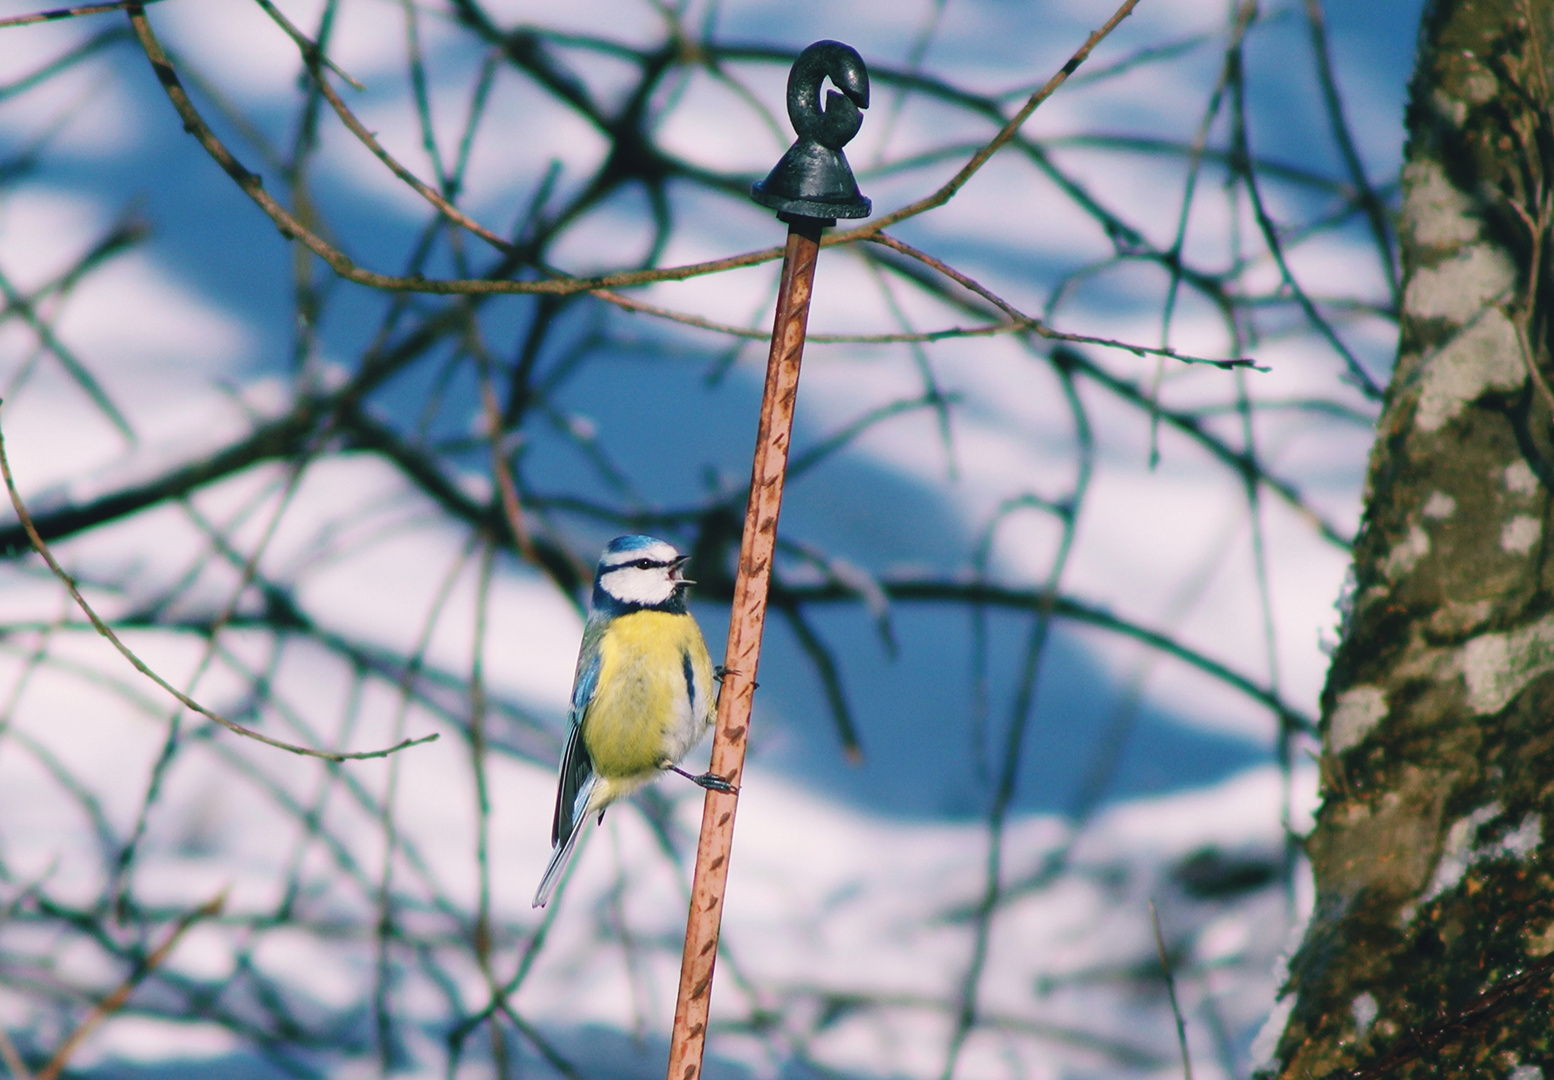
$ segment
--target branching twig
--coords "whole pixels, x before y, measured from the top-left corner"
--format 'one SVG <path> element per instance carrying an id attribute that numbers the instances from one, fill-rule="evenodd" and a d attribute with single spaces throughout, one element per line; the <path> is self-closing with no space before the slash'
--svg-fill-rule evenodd
<path id="1" fill-rule="evenodd" d="M 1174 974 L 1169 954 L 1166 947 L 1157 908 L 1154 900 L 1150 899 L 1148 904 L 1150 913 L 1154 940 L 1176 1028 L 1184 1075 L 1184 1080 L 1194 1080 L 1186 1033 L 1186 1023 L 1179 1004 Z"/>
<path id="2" fill-rule="evenodd" d="M 288 35 L 301 52 L 306 63 L 316 72 L 316 66 L 321 64 L 342 78 L 357 91 L 365 91 L 365 86 L 340 68 L 320 50 L 317 44 L 307 37 L 268 0 L 255 0 L 261 8 Z M 320 77 L 319 82 L 323 86 L 323 81 Z"/>
<path id="3" fill-rule="evenodd" d="M 45 561 L 54 575 L 66 588 L 100 635 L 107 639 L 130 664 L 189 709 L 221 725 L 233 733 L 295 754 L 339 762 L 383 757 L 410 747 L 434 741 L 439 737 L 436 733 L 416 739 L 407 739 L 394 746 L 372 751 L 344 753 L 317 750 L 272 738 L 237 723 L 203 706 L 174 687 L 142 661 L 105 623 L 81 594 L 74 581 L 62 568 L 38 532 L 16 487 L 4 446 L 4 435 L 0 432 L 0 466 L 12 505 L 34 548 Z"/>
<path id="4" fill-rule="evenodd" d="M 119 0 L 117 2 L 62 8 L 24 15 L 0 19 L 0 29 L 18 26 L 127 9 L 157 2 L 159 0 Z"/>
<path id="5" fill-rule="evenodd" d="M 1225 369 L 1245 367 L 1265 371 L 1254 359 L 1217 359 L 1196 356 L 1173 349 L 1140 345 L 1117 340 L 1054 330 L 1039 320 L 1021 313 L 969 278 L 935 258 L 882 234 L 867 239 L 899 251 L 932 267 L 951 279 L 995 304 L 1012 317 L 1010 322 L 972 327 L 951 327 L 933 331 L 862 334 L 818 333 L 809 336 L 808 342 L 816 344 L 860 344 L 873 345 L 927 343 L 960 338 L 987 337 L 1023 331 L 1031 331 L 1048 340 L 1120 349 L 1138 356 L 1158 355 L 1190 364 L 1203 364 Z M 639 301 L 610 290 L 595 290 L 590 294 L 627 311 L 642 313 L 727 336 L 756 341 L 769 341 L 769 332 L 716 321 Z"/>
<path id="6" fill-rule="evenodd" d="M 160 943 L 122 984 L 100 1001 L 58 1048 L 44 1068 L 36 1074 L 35 1080 L 56 1080 L 82 1042 L 105 1021 L 124 1006 L 133 990 L 149 975 L 162 965 L 188 929 L 197 921 L 217 915 L 224 906 L 227 893 L 223 891 L 197 909 L 181 917 Z"/>
<path id="7" fill-rule="evenodd" d="M 975 153 L 952 178 L 931 194 L 861 226 L 839 232 L 830 238 L 833 243 L 843 243 L 861 239 L 871 239 L 884 229 L 947 203 L 999 150 L 1010 142 L 1037 108 L 1045 101 L 1080 67 L 1090 54 L 1135 8 L 1140 0 L 1125 0 L 1106 22 L 1091 34 L 1062 67 L 1031 95 L 1016 113 L 991 140 Z"/>
<path id="8" fill-rule="evenodd" d="M 1486 988 L 1455 1014 L 1417 1030 L 1407 1032 L 1400 1036 L 1389 1051 L 1365 1065 L 1351 1070 L 1337 1070 L 1321 1080 L 1378 1080 L 1395 1074 L 1399 1067 L 1422 1056 L 1432 1054 L 1454 1041 L 1464 1037 L 1517 1003 L 1528 994 L 1542 989 L 1554 973 L 1554 956 L 1547 956 L 1529 965 L 1520 972 Z"/>
<path id="9" fill-rule="evenodd" d="M 973 279 L 955 270 L 940 260 L 886 234 L 880 233 L 866 238 L 927 265 L 1004 312 L 1012 321 L 1008 329 L 1028 329 L 1049 340 L 1095 345 L 1126 350 L 1140 357 L 1152 355 L 1172 358 L 1187 363 L 1206 364 L 1226 370 L 1241 368 L 1264 370 L 1255 360 L 1246 358 L 1212 359 L 1183 354 L 1169 347 L 1154 347 L 1132 344 L 1116 340 L 1056 331 L 1039 320 L 1024 314 Z"/>
<path id="10" fill-rule="evenodd" d="M 581 277 L 564 276 L 551 269 L 547 280 L 448 279 L 387 275 L 363 269 L 342 252 L 305 227 L 300 220 L 262 189 L 262 178 L 246 169 L 206 124 L 183 89 L 176 72 L 138 5 L 129 5 L 131 21 L 141 45 L 167 95 L 189 131 L 248 196 L 273 219 L 285 237 L 299 241 L 345 279 L 379 289 L 453 295 L 526 294 L 568 295 L 630 285 L 681 280 L 770 261 L 782 255 L 779 247 L 678 267 Z M 821 239 L 824 246 L 872 239 L 885 228 L 947 203 L 984 164 L 1013 138 L 1035 109 L 1046 100 L 1135 7 L 1139 0 L 1127 0 L 1023 106 L 992 140 L 979 149 L 954 177 L 931 194 L 863 226 L 837 232 Z M 510 244 L 463 214 L 391 157 L 320 77 L 318 86 L 353 133 L 400 178 L 451 219 L 509 253 L 514 250 Z M 305 51 L 316 71 L 318 53 Z"/>
<path id="11" fill-rule="evenodd" d="M 0 1027 L 0 1062 L 4 1063 L 13 1080 L 35 1080 L 33 1074 L 29 1071 L 12 1041 L 5 1031 L 3 1027 Z"/>

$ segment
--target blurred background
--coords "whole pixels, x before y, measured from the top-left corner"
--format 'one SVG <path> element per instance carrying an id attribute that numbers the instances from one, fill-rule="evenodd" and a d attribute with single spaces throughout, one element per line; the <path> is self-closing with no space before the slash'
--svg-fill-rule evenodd
<path id="1" fill-rule="evenodd" d="M 661 1076 L 666 1053 L 701 792 L 669 776 L 593 830 L 557 903 L 534 912 L 588 577 L 606 539 L 648 531 L 693 553 L 694 611 L 720 658 L 779 264 L 717 261 L 781 244 L 785 228 L 747 196 L 792 140 L 782 93 L 793 56 L 819 37 L 851 43 L 871 66 L 872 103 L 847 155 L 878 216 L 938 190 L 1115 11 L 1091 0 L 804 3 L 739 0 L 184 0 L 22 24 L 37 3 L 0 3 L 0 426 L 20 497 L 85 599 L 147 667 L 209 709 L 286 744 L 354 753 L 440 735 L 387 757 L 333 763 L 258 744 L 182 708 L 98 633 L 7 511 L 0 533 L 0 1062 L 12 1074 L 108 1077 Z M 1298 846 L 1317 793 L 1314 728 L 1379 401 L 1396 347 L 1395 203 L 1405 94 L 1421 4 L 1142 2 L 948 204 L 821 254 L 714 1001 L 709 1076 L 1081 1077 L 1182 1075 L 1167 978 L 1175 983 L 1195 1076 L 1248 1076 L 1311 890 Z M 686 279 L 536 295 L 487 285 L 706 263 Z M 383 278 L 348 280 L 283 232 L 232 177 L 245 170 L 337 261 Z"/>

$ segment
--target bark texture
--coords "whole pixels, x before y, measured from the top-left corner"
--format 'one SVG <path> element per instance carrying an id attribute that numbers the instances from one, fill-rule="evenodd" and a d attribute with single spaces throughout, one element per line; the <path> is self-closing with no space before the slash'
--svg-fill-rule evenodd
<path id="1" fill-rule="evenodd" d="M 1439 0 L 1426 12 L 1409 112 L 1401 234 L 1405 283 L 1400 350 L 1369 467 L 1365 515 L 1356 549 L 1354 593 L 1323 700 L 1323 804 L 1308 846 L 1317 884 L 1317 906 L 1275 1016 L 1286 1023 L 1276 1051 L 1278 1073 L 1293 1080 L 1340 1076 L 1554 1078 L 1554 865 L 1547 842 L 1554 789 L 1554 570 L 1550 557 L 1550 492 L 1554 485 L 1547 341 L 1551 139 L 1547 69 L 1554 0 Z"/>

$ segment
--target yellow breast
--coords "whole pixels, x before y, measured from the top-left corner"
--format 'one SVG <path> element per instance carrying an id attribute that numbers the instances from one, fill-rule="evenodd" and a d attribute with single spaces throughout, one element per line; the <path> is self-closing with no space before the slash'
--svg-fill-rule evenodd
<path id="1" fill-rule="evenodd" d="M 665 762 L 677 762 L 700 740 L 712 718 L 712 675 L 710 659 L 697 624 L 691 615 L 640 610 L 614 619 L 600 639 L 600 668 L 597 688 L 583 720 L 583 739 L 600 777 L 622 779 L 645 777 L 655 774 Z"/>

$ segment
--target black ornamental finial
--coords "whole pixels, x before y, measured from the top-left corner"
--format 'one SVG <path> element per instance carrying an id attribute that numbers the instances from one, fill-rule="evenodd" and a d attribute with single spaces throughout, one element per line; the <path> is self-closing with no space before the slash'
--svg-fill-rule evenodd
<path id="1" fill-rule="evenodd" d="M 867 217 L 872 202 L 861 194 L 841 148 L 858 133 L 863 120 L 860 110 L 869 107 L 869 82 L 867 68 L 857 51 L 841 42 L 821 40 L 804 49 L 791 68 L 787 89 L 787 109 L 798 138 L 766 178 L 752 185 L 752 197 L 759 203 L 777 211 L 781 218 L 837 219 Z M 840 90 L 828 92 L 824 111 L 820 109 L 819 92 L 826 77 Z"/>

